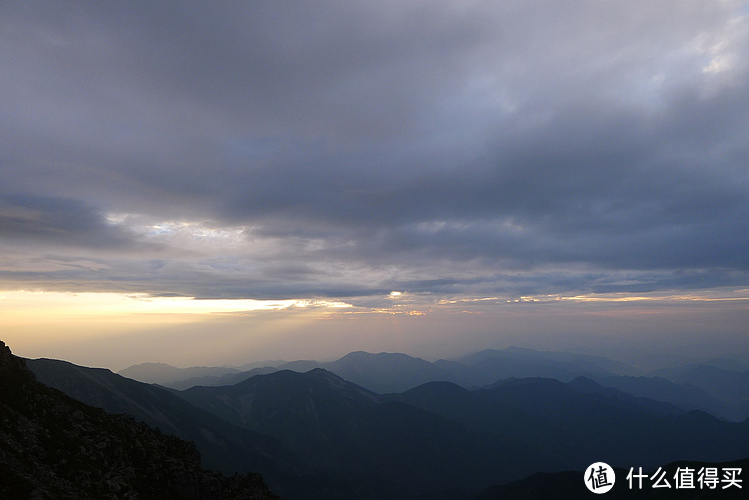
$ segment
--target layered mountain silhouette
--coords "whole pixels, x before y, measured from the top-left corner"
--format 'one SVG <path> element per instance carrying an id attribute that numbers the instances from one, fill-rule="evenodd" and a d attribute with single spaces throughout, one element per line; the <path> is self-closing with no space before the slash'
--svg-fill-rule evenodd
<path id="1" fill-rule="evenodd" d="M 355 498 L 358 493 L 380 494 L 380 498 L 387 498 L 379 484 L 351 480 L 340 475 L 315 473 L 314 468 L 304 459 L 290 451 L 276 438 L 234 425 L 192 405 L 165 388 L 128 379 L 105 369 L 82 367 L 63 361 L 44 359 L 24 360 L 41 382 L 60 390 L 80 401 L 116 414 L 128 414 L 167 433 L 195 443 L 202 456 L 204 466 L 227 474 L 261 471 L 265 479 L 275 492 L 290 500 L 298 499 Z"/>
<path id="2" fill-rule="evenodd" d="M 461 380 L 465 386 L 449 380 L 429 381 L 406 390 L 381 394 L 320 367 L 302 373 L 285 369 L 255 375 L 232 385 L 195 387 L 180 391 L 137 382 L 101 369 L 86 368 L 55 360 L 28 360 L 41 379 L 75 397 L 115 412 L 127 413 L 175 435 L 194 441 L 204 456 L 205 463 L 228 472 L 252 470 L 262 473 L 273 490 L 288 499 L 470 499 L 486 488 L 516 481 L 530 481 L 533 474 L 583 469 L 598 460 L 620 467 L 654 467 L 679 460 L 711 461 L 741 460 L 749 454 L 749 421 L 731 422 L 666 401 L 657 401 L 598 383 L 593 377 L 611 384 L 639 386 L 640 392 L 680 393 L 687 402 L 707 397 L 701 389 L 662 378 L 626 376 L 627 368 L 602 359 L 511 351 L 486 351 L 468 360 L 431 363 L 404 355 L 354 353 L 328 365 L 385 389 L 401 383 L 405 387 L 434 377 Z M 506 378 L 478 388 L 467 383 L 460 373 L 443 368 L 453 363 L 487 368 L 474 373 L 516 373 L 522 366 L 529 374 L 542 369 L 556 372 L 563 380 L 542 377 Z M 309 367 L 314 362 L 297 362 L 295 368 Z M 578 371 L 589 375 L 569 378 Z M 551 361 L 543 369 L 543 358 Z"/>
<path id="3" fill-rule="evenodd" d="M 512 379 L 478 390 L 469 390 L 448 382 L 432 382 L 402 393 L 386 395 L 373 394 L 324 370 L 316 369 L 304 374 L 286 371 L 255 377 L 231 387 L 196 387 L 180 393 L 186 400 L 231 422 L 281 439 L 292 450 L 333 470 L 370 471 L 379 466 L 383 476 L 397 486 L 423 493 L 425 483 L 446 488 L 457 483 L 453 471 L 460 470 L 465 489 L 497 477 L 520 477 L 533 471 L 580 468 L 599 460 L 614 464 L 638 463 L 644 467 L 681 459 L 704 460 L 725 460 L 743 458 L 749 449 L 749 423 L 725 422 L 703 412 L 687 412 L 671 404 L 633 396 L 581 377 L 567 383 L 542 378 Z M 427 455 L 432 460 L 409 466 L 403 459 L 414 460 Z M 450 460 L 440 464 L 441 450 L 449 450 Z M 431 478 L 420 485 L 412 478 L 418 475 Z M 462 454 L 455 441 L 465 442 Z M 415 451 L 411 452 L 404 443 L 413 443 Z M 389 470 L 383 463 L 394 465 Z"/>
<path id="4" fill-rule="evenodd" d="M 373 354 L 359 351 L 350 353 L 336 361 L 324 363 L 308 360 L 302 360 L 258 367 L 241 372 L 224 368 L 214 368 L 221 373 L 214 375 L 209 374 L 179 378 L 179 374 L 185 375 L 189 373 L 208 372 L 212 369 L 205 367 L 195 367 L 188 369 L 180 369 L 160 364 L 158 373 L 154 371 L 151 363 L 131 366 L 119 373 L 123 375 L 147 382 L 155 382 L 168 387 L 181 390 L 196 386 L 234 385 L 255 375 L 266 374 L 281 370 L 289 370 L 303 373 L 316 368 L 323 368 L 361 386 L 378 393 L 403 391 L 427 382 L 437 380 L 461 381 L 454 374 L 424 360 L 399 353 L 383 353 Z"/>
<path id="5" fill-rule="evenodd" d="M 179 380 L 163 384 L 162 385 L 172 389 L 183 390 L 198 386 L 218 386 L 233 385 L 248 379 L 256 375 L 261 375 L 275 372 L 279 370 L 278 368 L 271 366 L 252 368 L 246 371 L 236 372 L 231 372 L 218 376 L 207 375 L 203 376 L 189 378 L 184 380 Z"/>
<path id="6" fill-rule="evenodd" d="M 120 372 L 122 376 L 139 380 L 166 385 L 179 381 L 192 378 L 211 377 L 219 377 L 228 374 L 235 374 L 244 371 L 230 367 L 213 367 L 199 366 L 187 368 L 177 368 L 164 363 L 142 363 L 125 369 Z"/>
<path id="7" fill-rule="evenodd" d="M 289 452 L 277 439 L 238 427 L 192 405 L 164 388 L 135 381 L 103 369 L 81 367 L 64 361 L 46 359 L 26 360 L 26 366 L 33 371 L 40 382 L 60 390 L 80 401 L 116 414 L 126 413 L 166 433 L 195 442 L 203 457 L 204 464 L 208 467 L 229 474 L 259 470 L 275 475 L 280 472 L 302 473 L 306 466 L 303 460 Z"/>
<path id="8" fill-rule="evenodd" d="M 596 378 L 597 382 L 606 387 L 614 388 L 633 395 L 670 403 L 686 411 L 701 410 L 729 420 L 739 421 L 745 419 L 749 414 L 737 410 L 736 405 L 712 395 L 707 391 L 688 382 L 677 383 L 664 377 L 654 376 L 611 376 Z"/>
<path id="9" fill-rule="evenodd" d="M 188 401 L 238 425 L 279 438 L 290 449 L 327 470 L 343 471 L 354 477 L 359 477 L 389 485 L 394 489 L 415 494 L 433 493 L 450 488 L 471 491 L 490 481 L 501 481 L 521 476 L 538 465 L 537 458 L 528 452 L 518 443 L 491 435 L 473 431 L 458 423 L 415 407 L 397 402 L 382 402 L 378 395 L 319 368 L 303 374 L 287 370 L 254 377 L 231 387 L 195 387 L 179 394 Z"/>
<path id="10" fill-rule="evenodd" d="M 467 388 L 484 386 L 505 378 L 540 377 L 554 378 L 566 382 L 579 376 L 604 377 L 619 375 L 633 375 L 639 372 L 635 368 L 605 358 L 568 353 L 555 353 L 516 348 L 509 348 L 502 350 L 486 350 L 451 360 L 439 360 L 433 363 L 401 353 L 380 353 L 374 354 L 361 351 L 353 352 L 335 361 L 323 363 L 309 360 L 303 360 L 284 363 L 273 361 L 262 367 L 256 366 L 250 370 L 237 372 L 227 368 L 194 367 L 189 369 L 181 369 L 150 363 L 135 365 L 119 373 L 146 382 L 154 382 L 180 390 L 199 385 L 205 386 L 232 385 L 259 374 L 265 374 L 280 370 L 290 370 L 304 373 L 315 368 L 322 368 L 356 384 L 378 393 L 401 392 L 431 381 L 451 381 Z M 205 372 L 210 370 L 224 371 L 217 375 L 186 376 L 188 373 Z M 179 378 L 181 372 L 185 377 Z"/>
<path id="11" fill-rule="evenodd" d="M 488 349 L 451 360 L 438 360 L 434 364 L 460 377 L 458 383 L 466 387 L 477 387 L 487 385 L 502 379 L 533 377 L 553 378 L 564 382 L 568 382 L 579 376 L 598 377 L 617 375 L 632 375 L 638 372 L 635 368 L 605 358 L 571 353 L 558 353 L 511 347 L 503 350 Z"/>
<path id="12" fill-rule="evenodd" d="M 635 397 L 617 390 L 605 388 L 588 379 L 580 378 L 566 384 L 552 379 L 512 379 L 481 390 L 469 391 L 449 383 L 430 383 L 400 394 L 386 396 L 444 416 L 476 430 L 503 437 L 512 436 L 546 453 L 561 468 L 580 468 L 597 461 L 620 465 L 635 463 L 647 466 L 678 460 L 703 460 L 714 461 L 739 459 L 747 455 L 749 448 L 749 420 L 742 423 L 725 422 L 703 412 L 695 411 L 686 413 L 673 405 Z"/>
<path id="13" fill-rule="evenodd" d="M 403 354 L 354 352 L 332 362 L 323 363 L 307 360 L 290 362 L 272 361 L 254 363 L 245 371 L 222 367 L 198 367 L 180 369 L 161 364 L 147 363 L 123 370 L 120 374 L 148 382 L 156 382 L 174 389 L 183 390 L 196 386 L 212 386 L 233 385 L 255 376 L 285 369 L 302 373 L 317 368 L 323 368 L 349 381 L 378 393 L 402 392 L 428 382 L 449 381 L 466 388 L 482 387 L 503 379 L 535 377 L 552 378 L 566 383 L 580 376 L 590 378 L 604 386 L 615 388 L 634 395 L 671 403 L 686 411 L 699 410 L 733 421 L 742 421 L 749 416 L 749 371 L 737 371 L 746 365 L 740 361 L 723 359 L 713 360 L 713 364 L 693 365 L 667 369 L 645 374 L 635 367 L 602 357 L 562 352 L 539 351 L 511 347 L 503 350 L 490 349 L 449 360 L 439 360 L 432 363 Z"/>
<path id="14" fill-rule="evenodd" d="M 23 360 L 14 356 L 6 345 L 0 341 L 0 468 L 0 497 L 6 499 L 179 499 L 276 499 L 257 474 L 228 477 L 201 468 L 199 453 L 193 444 L 160 433 L 145 424 L 135 422 L 132 417 L 111 414 L 84 404 L 38 382 L 33 373 L 26 368 Z"/>
<path id="15" fill-rule="evenodd" d="M 280 360 L 269 360 L 261 362 L 250 363 L 237 367 L 219 367 L 197 366 L 186 368 L 177 368 L 164 363 L 143 363 L 131 366 L 119 372 L 121 376 L 148 383 L 154 383 L 170 387 L 181 384 L 189 380 L 195 382 L 182 388 L 188 388 L 195 385 L 210 385 L 210 381 L 226 377 L 231 377 L 257 369 L 272 369 L 287 362 Z M 242 378 L 233 382 L 239 382 Z M 207 381 L 201 384 L 200 381 Z"/>
<path id="16" fill-rule="evenodd" d="M 663 377 L 676 383 L 689 385 L 700 389 L 724 405 L 724 412 L 728 418 L 737 420 L 749 417 L 749 370 L 734 370 L 709 364 L 701 364 L 658 370 L 652 374 Z M 734 364 L 720 363 L 724 366 L 734 366 Z"/>

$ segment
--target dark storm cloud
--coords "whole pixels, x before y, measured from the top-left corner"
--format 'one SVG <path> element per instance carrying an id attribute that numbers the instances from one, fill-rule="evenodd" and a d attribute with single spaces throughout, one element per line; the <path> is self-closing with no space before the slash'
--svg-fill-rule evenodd
<path id="1" fill-rule="evenodd" d="M 0 238 L 28 242 L 29 253 L 45 254 L 59 246 L 99 248 L 108 268 L 46 272 L 6 267 L 6 279 L 52 287 L 56 284 L 216 297 L 366 296 L 400 289 L 434 294 L 606 292 L 743 286 L 749 283 L 749 89 L 747 83 L 748 23 L 735 2 L 680 1 L 676 2 L 481 3 L 449 2 L 248 2 L 71 2 L 64 6 L 33 2 L 6 2 L 0 9 L 0 114 L 0 171 L 5 203 L 0 210 Z M 202 246 L 205 238 L 152 230 L 164 221 L 201 221 L 202 229 L 243 228 L 243 247 Z M 125 214 L 117 225 L 105 220 L 105 213 Z"/>

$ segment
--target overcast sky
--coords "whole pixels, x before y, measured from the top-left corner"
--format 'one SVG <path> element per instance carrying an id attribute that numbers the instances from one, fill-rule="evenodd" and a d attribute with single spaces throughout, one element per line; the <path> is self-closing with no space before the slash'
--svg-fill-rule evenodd
<path id="1" fill-rule="evenodd" d="M 444 325 L 447 312 L 474 306 L 493 317 L 520 301 L 578 312 L 582 301 L 651 301 L 654 312 L 666 301 L 699 302 L 714 318 L 713 331 L 741 339 L 749 294 L 749 8 L 747 2 L 727 0 L 624 1 L 294 1 L 266 0 L 241 2 L 90 1 L 78 2 L 5 1 L 0 4 L 0 286 L 6 312 L 36 291 L 40 317 L 54 297 L 81 297 L 192 298 L 237 312 L 256 308 L 209 299 L 251 299 L 289 313 L 304 306 L 339 315 L 420 314 Z M 459 342 L 455 330 L 482 331 L 477 347 L 490 346 L 503 327 L 456 318 L 445 337 L 430 338 L 415 327 L 409 341 L 372 344 L 361 334 L 344 346 L 387 350 Z M 517 320 L 512 332 L 533 329 L 551 339 L 553 327 Z M 649 328 L 678 330 L 677 323 L 660 318 Z M 335 330 L 370 331 L 350 320 Z M 568 329 L 597 331 L 584 317 L 565 311 L 587 325 Z M 25 339 L 37 334 L 38 323 L 28 322 Z M 642 320 L 622 331 L 648 331 Z M 19 343 L 25 319 L 11 329 Z M 239 339 L 252 335 L 234 323 Z"/>

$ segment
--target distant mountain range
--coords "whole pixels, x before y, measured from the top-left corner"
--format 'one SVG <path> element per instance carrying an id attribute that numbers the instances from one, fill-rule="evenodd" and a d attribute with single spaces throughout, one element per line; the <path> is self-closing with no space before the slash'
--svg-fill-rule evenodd
<path id="1" fill-rule="evenodd" d="M 742 421 L 749 416 L 749 370 L 738 371 L 747 364 L 737 360 L 715 359 L 700 365 L 690 365 L 662 370 L 646 374 L 634 367 L 602 357 L 560 352 L 538 351 L 511 347 L 503 350 L 486 350 L 450 360 L 439 360 L 432 363 L 403 354 L 354 352 L 332 362 L 301 361 L 287 362 L 278 361 L 260 362 L 244 366 L 252 369 L 241 371 L 235 368 L 212 367 L 197 367 L 182 369 L 152 363 L 133 366 L 119 373 L 145 382 L 156 383 L 178 390 L 184 390 L 196 386 L 212 386 L 233 385 L 255 376 L 286 369 L 301 372 L 322 368 L 358 385 L 380 394 L 402 392 L 428 382 L 443 381 L 452 382 L 466 388 L 482 387 L 503 379 L 533 377 L 552 378 L 566 383 L 581 376 L 595 380 L 603 386 L 615 388 L 634 395 L 671 403 L 685 411 L 700 410 L 733 421 Z"/>
<path id="2" fill-rule="evenodd" d="M 737 371 L 710 365 L 702 364 L 659 370 L 653 373 L 668 379 L 676 383 L 695 387 L 703 391 L 721 403 L 725 409 L 716 409 L 717 414 L 723 413 L 727 418 L 738 420 L 749 417 L 749 370 Z"/>
<path id="3" fill-rule="evenodd" d="M 287 363 L 276 359 L 275 361 L 266 361 L 246 364 L 240 367 L 216 367 L 198 366 L 186 368 L 177 368 L 164 363 L 145 363 L 134 365 L 119 372 L 122 376 L 144 382 L 170 386 L 175 383 L 192 379 L 198 380 L 204 378 L 208 380 L 227 375 L 232 375 L 251 370 L 255 368 L 274 367 Z"/>
<path id="4" fill-rule="evenodd" d="M 450 381 L 466 387 L 480 387 L 509 377 L 547 377 L 567 382 L 581 375 L 595 377 L 639 374 L 636 368 L 604 358 L 577 354 L 546 352 L 515 348 L 501 350 L 487 350 L 450 360 L 439 360 L 433 363 L 401 353 L 381 353 L 353 352 L 333 362 L 301 361 L 255 363 L 251 369 L 242 371 L 233 368 L 217 367 L 195 367 L 182 369 L 159 363 L 148 363 L 132 366 L 119 373 L 124 376 L 145 382 L 154 383 L 181 390 L 198 385 L 232 385 L 255 375 L 284 369 L 300 372 L 306 372 L 315 368 L 322 368 L 348 380 L 378 393 L 401 392 L 430 381 Z"/>
<path id="5" fill-rule="evenodd" d="M 749 454 L 749 421 L 729 422 L 697 409 L 726 403 L 707 392 L 739 372 L 713 367 L 705 381 L 696 376 L 705 368 L 693 367 L 648 377 L 629 375 L 630 368 L 601 358 L 513 349 L 483 352 L 453 360 L 431 363 L 401 354 L 355 352 L 325 366 L 338 370 L 338 375 L 309 361 L 284 364 L 307 372 L 259 366 L 245 372 L 224 373 L 216 378 L 247 377 L 237 383 L 220 386 L 195 386 L 181 391 L 133 380 L 103 369 L 81 367 L 62 361 L 43 359 L 25 361 L 40 381 L 84 402 L 112 413 L 124 413 L 172 435 L 194 442 L 203 457 L 203 466 L 229 473 L 260 472 L 272 490 L 286 500 L 471 500 L 479 494 L 483 498 L 540 498 L 531 492 L 551 491 L 573 477 L 569 470 L 581 470 L 599 460 L 616 467 L 653 467 L 682 460 L 717 462 L 746 459 Z M 509 374 L 527 375 L 535 373 L 559 377 L 505 377 Z M 493 374 L 500 376 L 484 386 L 475 385 Z M 384 391 L 394 386 L 411 388 L 401 391 Z M 369 388 L 339 375 L 366 382 Z"/>

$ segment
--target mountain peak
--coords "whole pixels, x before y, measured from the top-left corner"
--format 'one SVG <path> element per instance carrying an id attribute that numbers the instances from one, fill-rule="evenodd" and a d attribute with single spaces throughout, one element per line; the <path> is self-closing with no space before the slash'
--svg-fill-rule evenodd
<path id="1" fill-rule="evenodd" d="M 10 349 L 4 342 L 0 340 L 0 391 L 16 393 L 22 390 L 22 386 L 26 383 L 35 381 L 35 377 L 32 372 L 26 369 L 24 360 L 13 355 Z"/>
<path id="2" fill-rule="evenodd" d="M 3 366 L 8 366 L 13 363 L 16 358 L 12 355 L 10 348 L 0 339 L 0 363 Z"/>
<path id="3" fill-rule="evenodd" d="M 372 353 L 364 351 L 353 351 L 340 358 L 336 363 L 344 360 L 351 361 L 358 361 L 374 359 L 396 359 L 401 360 L 414 359 L 421 359 L 419 358 L 415 358 L 404 353 L 394 353 L 386 352 Z"/>

